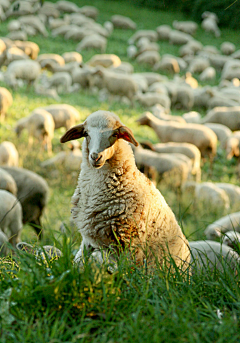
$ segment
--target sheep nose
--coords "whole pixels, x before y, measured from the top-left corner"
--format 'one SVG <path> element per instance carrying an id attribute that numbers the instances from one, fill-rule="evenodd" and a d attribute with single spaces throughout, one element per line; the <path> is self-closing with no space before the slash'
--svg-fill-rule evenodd
<path id="1" fill-rule="evenodd" d="M 101 155 L 101 154 L 96 153 L 92 153 L 90 156 L 92 160 L 96 161 L 96 162 L 100 160 L 102 156 Z"/>

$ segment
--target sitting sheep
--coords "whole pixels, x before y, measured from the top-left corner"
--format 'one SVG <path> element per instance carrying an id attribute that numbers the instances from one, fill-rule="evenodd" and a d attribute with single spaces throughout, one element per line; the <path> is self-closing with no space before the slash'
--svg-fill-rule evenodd
<path id="1" fill-rule="evenodd" d="M 78 110 L 74 107 L 70 105 L 66 104 L 52 104 L 54 105 L 49 105 L 44 107 L 40 107 L 52 115 L 55 125 L 55 129 L 57 129 L 61 127 L 65 127 L 67 131 L 70 127 L 74 126 L 76 122 L 80 120 L 80 115 Z"/>
<path id="2" fill-rule="evenodd" d="M 128 142 L 138 145 L 130 129 L 123 125 L 115 114 L 107 111 L 98 111 L 91 114 L 84 123 L 69 129 L 61 139 L 62 143 L 85 136 L 82 146 L 83 158 L 78 184 L 72 199 L 73 206 L 72 215 L 82 237 L 81 247 L 75 257 L 75 262 L 79 262 L 83 257 L 84 250 L 113 249 L 115 253 L 113 257 L 117 256 L 121 248 L 126 249 L 130 248 L 134 253 L 137 263 L 143 264 L 145 262 L 154 265 L 155 257 L 161 264 L 166 255 L 170 254 L 177 266 L 186 267 L 189 260 L 189 252 L 187 242 L 179 226 L 173 213 L 158 190 L 136 167 L 132 150 Z M 144 253 L 145 247 L 148 247 L 148 257 Z"/>
<path id="3" fill-rule="evenodd" d="M 20 238 L 20 233 L 22 229 L 22 208 L 20 203 L 16 197 L 12 194 L 4 190 L 0 190 L 0 201 L 1 205 L 0 210 L 0 232 L 2 231 L 4 233 L 9 235 L 8 239 L 10 243 L 14 246 L 19 242 Z M 9 233 L 6 231 L 9 230 Z"/>
<path id="4" fill-rule="evenodd" d="M 41 70 L 40 64 L 36 61 L 30 60 L 21 60 L 17 61 L 14 61 L 9 64 L 7 70 L 5 74 L 5 80 L 7 84 L 11 87 L 15 88 L 18 84 L 18 79 L 24 80 L 28 82 L 29 84 L 35 81 L 39 75 Z"/>
<path id="5" fill-rule="evenodd" d="M 17 186 L 17 198 L 22 207 L 23 216 L 22 218 L 23 224 L 27 223 L 33 227 L 40 239 L 43 233 L 43 228 L 41 223 L 41 219 L 44 210 L 47 204 L 48 198 L 49 188 L 46 181 L 39 175 L 29 170 L 22 168 L 1 166 L 1 170 L 2 169 L 12 176 Z"/>
<path id="6" fill-rule="evenodd" d="M 6 113 L 9 107 L 11 106 L 13 102 L 13 98 L 11 93 L 6 88 L 2 87 L 0 87 L 0 121 L 3 121 L 5 118 Z"/>
<path id="7" fill-rule="evenodd" d="M 145 112 L 145 113 L 142 117 L 137 120 L 140 125 L 147 125 L 153 128 L 159 138 L 163 143 L 170 142 L 182 142 L 194 144 L 196 146 L 197 146 L 203 156 L 207 155 L 211 158 L 215 157 L 217 146 L 217 137 L 215 133 L 210 129 L 200 124 L 182 123 L 172 122 L 168 122 L 161 120 L 157 118 L 149 112 Z"/>
<path id="8" fill-rule="evenodd" d="M 126 29 L 135 30 L 136 28 L 136 24 L 133 20 L 128 17 L 120 15 L 114 15 L 111 17 L 111 21 L 113 24 L 114 28 Z"/>
<path id="9" fill-rule="evenodd" d="M 5 190 L 11 193 L 16 196 L 17 194 L 17 187 L 16 183 L 12 177 L 11 175 L 1 168 L 0 169 L 0 189 Z"/>
<path id="10" fill-rule="evenodd" d="M 45 146 L 49 154 L 53 153 L 52 152 L 52 145 L 51 141 L 54 136 L 54 132 L 55 126 L 53 118 L 51 114 L 45 110 L 41 108 L 33 110 L 29 117 L 21 118 L 17 123 L 15 127 L 15 131 L 18 137 L 20 137 L 22 130 L 27 129 L 29 138 L 28 142 L 31 147 L 33 143 L 33 137 L 37 138 L 42 144 L 42 146 L 46 145 Z"/>
<path id="11" fill-rule="evenodd" d="M 0 165 L 14 166 L 18 166 L 19 162 L 19 155 L 17 150 L 15 146 L 12 142 L 7 141 L 3 141 L 0 145 Z"/>

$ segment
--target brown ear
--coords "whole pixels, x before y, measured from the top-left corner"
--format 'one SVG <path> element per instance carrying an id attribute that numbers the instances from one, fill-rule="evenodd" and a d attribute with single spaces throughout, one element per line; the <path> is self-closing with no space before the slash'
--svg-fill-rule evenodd
<path id="1" fill-rule="evenodd" d="M 133 133 L 132 132 L 128 127 L 124 126 L 123 126 L 118 129 L 118 138 L 121 138 L 135 145 L 136 146 L 140 145 L 139 144 L 134 137 Z"/>
<path id="2" fill-rule="evenodd" d="M 80 124 L 71 128 L 67 131 L 66 132 L 60 139 L 61 144 L 62 143 L 66 143 L 65 142 L 78 139 L 84 136 L 84 124 Z"/>

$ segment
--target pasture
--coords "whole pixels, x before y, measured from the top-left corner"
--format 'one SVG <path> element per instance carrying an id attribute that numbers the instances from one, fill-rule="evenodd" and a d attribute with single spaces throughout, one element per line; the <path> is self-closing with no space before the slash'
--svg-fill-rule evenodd
<path id="1" fill-rule="evenodd" d="M 9 108 L 5 121 L 0 124 L 0 142 L 7 140 L 15 144 L 19 152 L 21 166 L 37 173 L 45 178 L 50 188 L 49 201 L 43 217 L 44 234 L 43 241 L 39 242 L 32 228 L 25 224 L 20 239 L 37 246 L 48 244 L 55 245 L 63 251 L 63 257 L 53 261 L 38 259 L 31 255 L 18 252 L 10 257 L 0 259 L 0 343 L 21 342 L 47 342 L 52 343 L 65 342 L 102 342 L 106 343 L 137 342 L 236 342 L 240 340 L 239 326 L 240 314 L 240 302 L 239 277 L 226 268 L 223 272 L 216 271 L 189 278 L 178 273 L 172 275 L 168 270 L 164 272 L 157 268 L 153 276 L 146 268 L 137 266 L 122 256 L 119 262 L 118 270 L 111 274 L 106 265 L 102 266 L 89 262 L 84 270 L 79 271 L 72 263 L 73 257 L 80 244 L 80 236 L 70 224 L 71 197 L 76 185 L 78 173 L 67 173 L 62 166 L 57 169 L 44 169 L 39 164 L 48 158 L 47 152 L 41 150 L 37 143 L 29 150 L 26 132 L 18 139 L 13 129 L 18 119 L 28 116 L 35 107 L 58 103 L 56 100 L 35 94 L 33 87 L 24 86 L 11 91 L 13 96 L 13 105 Z M 83 122 L 90 113 L 100 109 L 114 111 L 126 126 L 130 127 L 138 141 L 150 141 L 155 144 L 159 141 L 153 130 L 145 126 L 139 126 L 136 121 L 146 109 L 135 102 L 134 107 L 117 102 L 100 102 L 97 94 L 93 93 L 89 90 L 82 89 L 77 92 L 69 94 L 61 94 L 61 103 L 70 104 L 79 110 Z M 190 197 L 183 201 L 178 190 L 170 187 L 160 182 L 157 186 L 174 212 L 179 223 L 188 240 L 205 239 L 204 230 L 206 226 L 222 216 L 222 213 L 209 211 L 206 207 L 196 210 Z M 185 20 L 181 13 L 155 11 L 136 7 L 126 1 L 115 1 L 93 0 L 90 4 L 97 7 L 99 11 L 98 21 L 101 25 L 114 14 L 120 14 L 128 16 L 137 23 L 137 29 L 153 29 L 162 24 L 172 24 L 174 19 Z M 202 181 L 225 182 L 238 185 L 237 159 L 226 160 L 226 153 L 219 148 L 211 169 L 209 159 L 202 161 Z M 139 64 L 127 57 L 127 41 L 135 31 L 115 29 L 108 39 L 106 52 L 118 55 L 122 61 L 130 62 L 134 67 L 134 72 L 152 71 L 151 67 Z M 38 35 L 28 39 L 39 44 L 40 53 L 51 53 L 62 54 L 67 51 L 74 51 L 77 44 L 74 40 L 64 41 L 62 37 L 52 37 L 50 33 L 47 38 Z M 239 32 L 223 28 L 221 37 L 217 38 L 205 32 L 199 27 L 195 36 L 203 45 L 214 45 L 219 49 L 223 41 L 231 41 L 239 49 Z M 69 148 L 58 141 L 66 129 L 62 128 L 55 131 L 53 142 L 53 155 Z M 165 42 L 158 42 L 161 54 L 169 53 L 178 56 L 179 47 Z M 82 51 L 83 62 L 88 61 L 97 51 Z M 7 21 L 0 24 L 0 36 L 4 37 L 7 33 Z M 220 72 L 214 81 L 209 82 L 211 86 L 220 83 Z M 66 233 L 60 232 L 60 225 L 64 221 L 67 227 Z M 182 115 L 185 111 L 172 109 L 172 115 Z M 84 0 L 74 0 L 79 7 L 87 4 Z M 203 86 L 207 83 L 199 81 L 199 85 Z M 5 83 L 1 81 L 0 86 L 5 87 Z M 173 76 L 166 73 L 169 78 Z"/>

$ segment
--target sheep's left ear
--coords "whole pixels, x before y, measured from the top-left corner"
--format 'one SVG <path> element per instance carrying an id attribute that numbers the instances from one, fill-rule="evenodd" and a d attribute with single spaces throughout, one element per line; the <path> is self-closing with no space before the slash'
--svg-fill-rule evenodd
<path id="1" fill-rule="evenodd" d="M 132 132 L 129 128 L 125 126 L 120 126 L 122 127 L 118 128 L 118 138 L 121 138 L 135 145 L 136 146 L 140 145 L 139 144 L 134 137 L 134 136 Z"/>
<path id="2" fill-rule="evenodd" d="M 71 128 L 60 138 L 60 142 L 63 143 L 64 143 L 71 140 L 75 140 L 80 138 L 84 136 L 84 124 L 80 124 Z"/>

